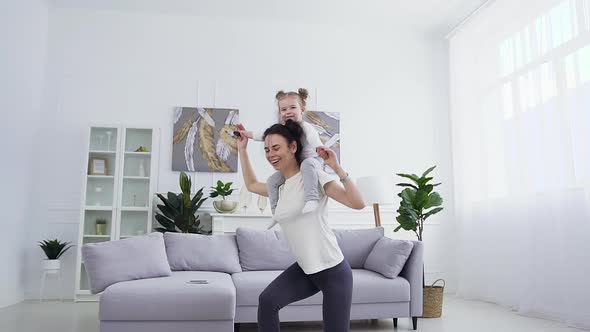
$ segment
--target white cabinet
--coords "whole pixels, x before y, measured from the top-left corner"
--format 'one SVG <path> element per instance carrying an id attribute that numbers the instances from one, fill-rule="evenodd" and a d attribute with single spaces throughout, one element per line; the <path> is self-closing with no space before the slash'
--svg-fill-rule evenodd
<path id="1" fill-rule="evenodd" d="M 77 252 L 76 291 L 75 297 L 77 301 L 86 300 L 95 300 L 96 296 L 90 295 L 88 282 L 81 254 L 82 244 L 115 240 L 135 236 L 139 236 L 151 232 L 152 202 L 150 198 L 154 195 L 158 172 L 158 152 L 160 131 L 156 128 L 139 128 L 116 125 L 90 126 L 88 137 L 87 166 L 84 171 L 83 192 Z"/>

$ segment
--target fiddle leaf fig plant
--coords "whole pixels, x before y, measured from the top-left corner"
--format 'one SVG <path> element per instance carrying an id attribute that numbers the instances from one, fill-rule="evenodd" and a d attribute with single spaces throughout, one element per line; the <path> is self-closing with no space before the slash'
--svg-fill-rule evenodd
<path id="1" fill-rule="evenodd" d="M 161 194 L 156 194 L 163 203 L 157 205 L 161 213 L 156 212 L 156 219 L 162 227 L 155 228 L 155 230 L 162 233 L 167 232 L 196 233 L 199 234 L 211 234 L 211 231 L 205 231 L 200 223 L 199 217 L 197 214 L 198 210 L 207 197 L 203 198 L 203 188 L 199 189 L 195 195 L 191 198 L 191 193 L 192 182 L 186 173 L 181 172 L 179 179 L 181 193 L 177 194 L 169 191 L 166 198 Z"/>
<path id="2" fill-rule="evenodd" d="M 399 183 L 396 185 L 405 188 L 398 195 L 401 199 L 400 205 L 397 211 L 399 216 L 395 217 L 399 224 L 394 230 L 396 232 L 402 229 L 414 232 L 420 242 L 423 240 L 424 221 L 431 216 L 443 210 L 441 206 L 443 202 L 442 198 L 438 193 L 433 191 L 434 188 L 442 183 L 428 184 L 434 177 L 426 177 L 435 169 L 435 165 L 424 172 L 420 177 L 414 174 L 408 174 L 398 173 L 397 175 L 404 178 L 410 179 L 413 183 Z"/>

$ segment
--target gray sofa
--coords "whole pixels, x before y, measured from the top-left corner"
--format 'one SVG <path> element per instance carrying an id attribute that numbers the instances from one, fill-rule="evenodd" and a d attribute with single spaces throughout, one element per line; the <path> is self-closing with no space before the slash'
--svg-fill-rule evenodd
<path id="1" fill-rule="evenodd" d="M 258 298 L 264 288 L 288 266 L 295 261 L 282 232 L 238 229 L 235 235 L 206 236 L 191 234 L 166 233 L 153 236 L 151 244 L 132 244 L 130 239 L 99 244 L 85 245 L 82 249 L 90 285 L 94 293 L 104 289 L 100 297 L 99 314 L 101 332 L 202 331 L 232 331 L 239 328 L 239 323 L 256 323 Z M 391 239 L 383 239 L 383 227 L 365 230 L 334 230 L 345 257 L 353 269 L 353 290 L 351 320 L 393 318 L 395 327 L 399 317 L 412 317 L 413 329 L 417 329 L 417 317 L 422 316 L 423 244 L 415 241 L 398 241 L 409 243 L 411 249 L 402 257 L 386 246 L 377 247 L 376 243 L 397 246 Z M 280 310 L 281 322 L 322 320 L 322 292 L 311 297 L 292 304 Z M 373 269 L 379 270 L 381 265 L 375 255 L 379 248 L 379 256 L 396 254 L 399 275 L 390 278 L 367 268 L 371 256 Z M 118 271 L 117 258 L 131 266 L 124 272 Z M 154 260 L 162 260 L 164 254 L 170 269 L 161 262 L 154 266 Z M 188 283 L 194 279 L 207 279 L 207 284 Z M 158 246 L 155 241 L 164 242 L 165 255 Z M 159 277 L 144 278 L 148 275 L 153 276 L 164 275 Z M 137 270 L 136 264 L 144 265 Z M 112 242 L 121 242 L 117 247 Z M 159 257 L 150 260 L 144 257 Z"/>

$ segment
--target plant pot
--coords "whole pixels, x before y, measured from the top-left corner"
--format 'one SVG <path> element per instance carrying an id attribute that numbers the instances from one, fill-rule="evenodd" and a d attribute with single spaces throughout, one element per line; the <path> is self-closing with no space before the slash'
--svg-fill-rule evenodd
<path id="1" fill-rule="evenodd" d="M 99 223 L 95 224 L 95 231 L 96 235 L 106 235 L 106 224 L 97 224 Z"/>
<path id="2" fill-rule="evenodd" d="M 46 271 L 56 271 L 60 270 L 60 260 L 58 259 L 48 260 L 50 259 L 47 259 L 43 260 L 43 269 Z"/>
<path id="3" fill-rule="evenodd" d="M 235 201 L 223 200 L 219 200 L 221 201 L 215 201 L 214 200 L 213 205 L 216 211 L 220 213 L 232 213 L 236 211 L 239 202 Z"/>
<path id="4" fill-rule="evenodd" d="M 437 318 L 441 317 L 443 301 L 443 297 L 445 282 L 443 279 L 436 279 L 431 286 L 424 286 L 423 291 L 423 313 L 422 318 Z M 443 286 L 434 286 L 439 281 L 443 281 Z"/>

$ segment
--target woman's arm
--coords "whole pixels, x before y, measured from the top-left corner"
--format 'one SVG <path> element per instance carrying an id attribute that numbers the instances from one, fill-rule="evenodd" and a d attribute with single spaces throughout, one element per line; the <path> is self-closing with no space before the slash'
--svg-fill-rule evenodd
<path id="1" fill-rule="evenodd" d="M 353 209 L 362 209 L 365 207 L 365 203 L 353 181 L 348 178 L 348 174 L 342 169 L 337 160 L 336 155 L 333 150 L 324 147 L 320 147 L 316 149 L 319 156 L 324 159 L 325 163 L 333 169 L 334 169 L 342 181 L 343 185 L 340 184 L 336 181 L 330 181 L 324 185 L 324 190 L 328 196 L 341 203 Z"/>
<path id="2" fill-rule="evenodd" d="M 245 129 L 240 123 L 238 126 L 238 131 L 240 131 L 241 136 L 237 138 L 238 142 L 238 148 L 243 177 L 246 186 L 249 191 L 263 196 L 268 196 L 267 188 L 265 183 L 258 181 L 251 165 L 247 151 L 247 145 L 248 139 L 246 135 Z"/>

